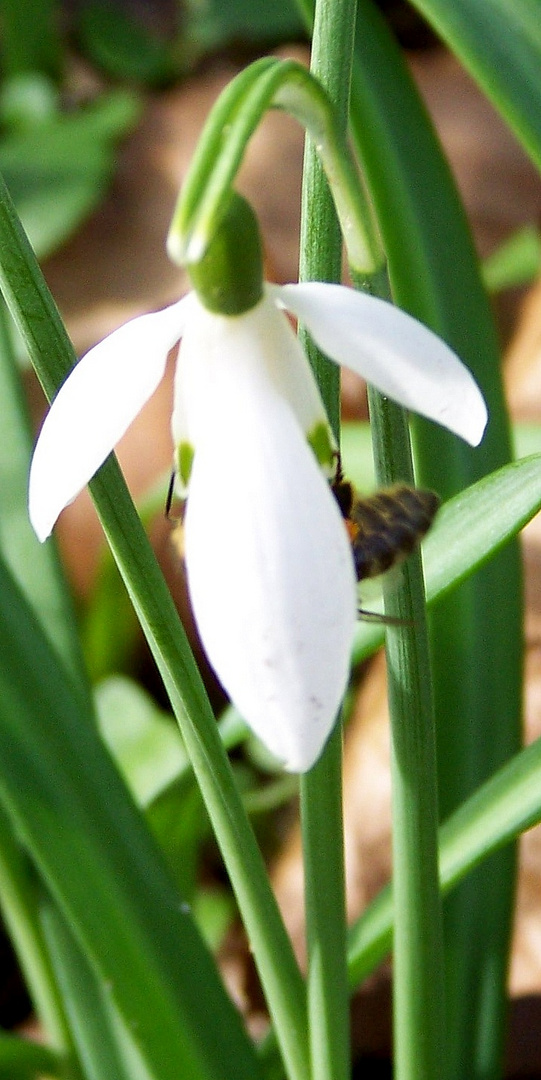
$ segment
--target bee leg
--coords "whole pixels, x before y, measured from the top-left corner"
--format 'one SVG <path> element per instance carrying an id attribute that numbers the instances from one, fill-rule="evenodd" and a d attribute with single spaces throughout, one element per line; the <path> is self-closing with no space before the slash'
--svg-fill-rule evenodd
<path id="1" fill-rule="evenodd" d="M 177 520 L 172 517 L 171 512 L 174 493 L 174 488 L 176 473 L 174 468 L 171 473 L 166 499 L 164 514 L 167 521 Z"/>
<path id="2" fill-rule="evenodd" d="M 363 621 L 392 626 L 411 626 L 412 624 L 410 620 L 402 619 L 398 617 L 389 616 L 378 612 L 371 612 L 358 606 L 357 612 L 358 618 Z"/>

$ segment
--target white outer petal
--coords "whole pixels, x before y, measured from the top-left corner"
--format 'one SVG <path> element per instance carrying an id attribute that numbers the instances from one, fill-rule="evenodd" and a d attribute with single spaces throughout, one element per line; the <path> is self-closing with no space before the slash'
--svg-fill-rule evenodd
<path id="1" fill-rule="evenodd" d="M 40 540 L 44 540 L 50 533 L 61 510 L 74 499 L 99 468 L 158 385 L 164 373 L 168 353 L 181 334 L 192 303 L 189 296 L 160 312 L 141 316 L 125 324 L 88 352 L 72 370 L 53 402 L 42 427 L 32 460 L 29 485 L 29 512 L 31 521 Z"/>
<path id="2" fill-rule="evenodd" d="M 215 358 L 217 370 L 212 372 L 207 366 L 195 365 L 191 369 L 183 363 L 184 345 L 181 349 L 175 383 L 175 402 L 172 424 L 174 442 L 176 446 L 185 441 L 196 447 L 198 441 L 196 416 L 199 402 L 205 405 L 209 382 L 213 385 L 222 375 L 221 355 L 223 350 L 238 348 L 241 338 L 248 355 L 258 352 L 259 360 L 278 393 L 287 400 L 294 411 L 304 432 L 309 433 L 319 424 L 329 424 L 316 381 L 307 358 L 285 314 L 277 308 L 272 295 L 265 294 L 259 304 L 241 316 L 235 317 L 220 316 L 209 312 L 193 297 L 193 302 L 197 309 L 187 329 L 190 340 L 189 348 L 193 353 Z"/>
<path id="3" fill-rule="evenodd" d="M 480 443 L 487 421 L 486 405 L 473 376 L 446 344 L 422 324 L 392 304 L 343 286 L 321 283 L 279 286 L 272 291 L 278 301 L 300 319 L 324 353 L 332 359 L 361 375 L 381 392 L 401 404 L 443 425 L 475 446 Z"/>
<path id="4" fill-rule="evenodd" d="M 356 620 L 356 588 L 350 547 L 338 507 L 288 404 L 276 393 L 254 344 L 241 330 L 219 346 L 217 339 L 205 353 L 192 354 L 188 340 L 183 341 L 181 363 L 198 368 L 207 392 L 199 418 L 199 430 L 185 518 L 185 546 L 188 582 L 196 622 L 211 665 L 244 718 L 269 749 L 290 771 L 305 771 L 316 761 L 334 724 L 348 678 L 350 649 Z M 204 377 L 216 372 L 216 381 Z"/>

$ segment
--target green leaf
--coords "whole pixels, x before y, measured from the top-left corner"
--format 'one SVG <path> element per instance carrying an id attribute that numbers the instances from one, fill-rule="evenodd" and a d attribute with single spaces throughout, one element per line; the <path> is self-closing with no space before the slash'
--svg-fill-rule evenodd
<path id="1" fill-rule="evenodd" d="M 81 46 L 93 63 L 115 79 L 132 80 L 151 86 L 159 86 L 166 83 L 179 73 L 174 64 L 169 41 L 158 36 L 148 20 L 147 25 L 118 6 L 99 2 L 86 3 L 79 16 L 77 28 Z"/>
<path id="2" fill-rule="evenodd" d="M 64 60 L 63 51 L 63 44 L 59 30 L 60 5 L 54 0 L 2 0 L 2 18 L 1 55 L 3 75 L 11 76 L 29 72 L 40 72 L 58 81 L 61 75 Z"/>
<path id="3" fill-rule="evenodd" d="M 150 1075 L 158 1080 L 178 1080 L 178 1075 L 208 1080 L 258 1076 L 256 1058 L 207 952 L 164 867 L 161 858 L 100 741 L 90 718 L 83 712 L 37 624 L 4 565 L 0 561 L 0 797 L 76 939 L 134 1039 Z"/>
<path id="4" fill-rule="evenodd" d="M 101 199 L 114 168 L 116 142 L 135 122 L 139 107 L 134 97 L 123 91 L 109 94 L 93 105 L 72 114 L 60 113 L 51 119 L 4 135 L 0 142 L 0 168 L 37 256 L 42 260 L 64 242 L 75 230 Z"/>
<path id="5" fill-rule="evenodd" d="M 541 507 L 541 455 L 536 455 L 511 463 L 473 485 L 442 506 L 437 516 L 435 525 L 427 537 L 422 549 L 429 599 L 443 597 L 452 583 L 453 587 L 490 558 L 527 524 Z"/>
<path id="6" fill-rule="evenodd" d="M 493 293 L 509 288 L 531 283 L 541 272 L 541 237 L 538 229 L 533 226 L 526 226 L 516 232 L 503 244 L 484 260 L 482 267 L 483 280 L 488 291 Z"/>
<path id="7" fill-rule="evenodd" d="M 41 1076 L 60 1077 L 64 1075 L 64 1063 L 61 1058 L 48 1048 L 27 1039 L 18 1037 L 4 1032 L 0 1032 L 0 1080 L 37 1080 Z"/>
<path id="8" fill-rule="evenodd" d="M 370 424 L 366 422 L 343 422 L 341 428 L 340 437 L 341 455 L 344 474 L 360 492 L 366 493 L 374 489 L 376 485 Z"/>
<path id="9" fill-rule="evenodd" d="M 108 546 L 103 545 L 92 591 L 87 600 L 86 608 L 81 617 L 81 637 L 86 666 L 92 682 L 97 682 L 113 672 L 131 670 L 134 652 L 141 640 L 141 630 L 121 576 Z M 154 519 L 159 515 L 163 517 L 170 477 L 169 469 L 137 503 L 137 508 L 146 531 L 150 531 Z"/>
<path id="10" fill-rule="evenodd" d="M 80 634 L 85 661 L 91 682 L 97 682 L 113 672 L 128 671 L 132 668 L 134 656 L 141 641 L 141 633 L 134 610 L 115 562 L 108 547 L 104 545 L 102 549 L 92 591 L 87 600 L 86 610 L 82 613 Z"/>
<path id="11" fill-rule="evenodd" d="M 509 124 L 534 162 L 541 168 L 541 86 L 539 75 L 541 64 L 541 21 L 538 0 L 410 0 L 455 53 Z"/>
<path id="12" fill-rule="evenodd" d="M 236 913 L 236 909 L 231 896 L 225 889 L 216 887 L 200 889 L 194 900 L 194 916 L 206 942 L 214 952 L 218 949 L 227 930 L 231 925 Z"/>
<path id="13" fill-rule="evenodd" d="M 534 743 L 516 755 L 470 797 L 440 828 L 440 882 L 443 893 L 447 893 L 483 860 L 541 820 L 541 739 L 537 739 Z M 392 943 L 392 896 L 390 887 L 386 887 L 350 929 L 349 967 L 351 988 L 356 988 L 384 958 Z"/>
<path id="14" fill-rule="evenodd" d="M 433 488 L 445 499 L 511 459 L 510 439 L 501 378 L 498 344 L 489 304 L 482 288 L 477 261 L 463 210 L 449 170 L 407 67 L 381 16 L 370 0 L 360 0 L 358 10 L 357 57 L 352 98 L 352 129 L 380 225 L 395 301 L 445 339 L 472 370 L 486 397 L 490 420 L 483 442 L 474 451 L 432 424 L 414 419 L 417 478 L 421 486 Z M 517 548 L 511 544 L 431 615 L 430 624 L 437 726 L 440 812 L 444 818 L 516 750 L 520 742 L 522 679 L 520 562 Z M 445 905 L 448 1034 L 448 1080 L 463 1076 L 465 1062 L 471 1080 L 497 1073 L 501 1067 L 503 1018 L 514 893 L 514 857 L 512 852 L 503 852 L 481 868 Z M 491 4 L 483 4 L 488 41 L 492 34 Z M 465 0 L 455 6 L 462 13 L 466 8 Z M 441 3 L 449 14 L 455 5 Z M 496 4 L 496 25 L 501 5 Z"/>
<path id="15" fill-rule="evenodd" d="M 113 676 L 98 685 L 95 692 L 96 705 L 100 732 L 137 804 L 141 807 L 147 806 L 173 782 L 189 768 L 189 763 L 178 728 L 172 717 L 162 712 L 144 690 L 132 680 L 119 676 Z"/>
<path id="16" fill-rule="evenodd" d="M 17 834 L 13 821 L 9 819 L 0 801 L 0 904 L 3 926 L 10 939 L 39 1023 L 47 1038 L 50 1048 L 67 1060 L 74 1061 L 73 1044 L 64 1006 L 54 972 L 41 921 L 41 895 L 43 891 L 35 873 L 35 868 L 23 847 Z"/>
<path id="17" fill-rule="evenodd" d="M 126 1028 L 121 1016 L 102 981 L 91 967 L 85 954 L 79 947 L 57 907 L 50 900 L 42 905 L 42 922 L 69 1019 L 70 1028 L 78 1054 L 84 1080 L 149 1080 L 149 1073 L 132 1037 Z"/>
<path id="18" fill-rule="evenodd" d="M 263 0 L 228 0 L 227 4 L 219 0 L 210 0 L 203 6 L 196 0 L 189 0 L 188 7 L 190 22 L 193 31 L 202 43 L 215 48 L 233 41 L 260 41 L 275 42 L 297 38 L 302 31 L 302 26 L 292 0 L 273 0 L 272 5 Z"/>
<path id="19" fill-rule="evenodd" d="M 40 545 L 29 522 L 27 504 L 27 486 L 32 444 L 30 424 L 12 339 L 12 326 L 3 300 L 0 304 L 0 399 L 2 403 L 2 431 L 0 439 L 0 550 L 39 620 L 44 631 L 83 694 L 89 695 L 77 633 L 75 615 L 58 558 L 55 544 Z"/>

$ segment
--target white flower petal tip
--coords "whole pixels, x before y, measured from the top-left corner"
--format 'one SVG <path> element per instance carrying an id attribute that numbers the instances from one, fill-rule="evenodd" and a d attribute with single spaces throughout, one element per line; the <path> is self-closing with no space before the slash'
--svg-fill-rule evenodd
<path id="1" fill-rule="evenodd" d="M 470 372 L 451 349 L 435 334 L 418 321 L 390 303 L 343 286 L 321 283 L 278 286 L 272 291 L 277 301 L 303 322 L 322 351 L 334 361 L 348 367 L 396 402 L 442 425 L 475 447 L 480 443 L 487 423 L 487 410 L 481 391 Z"/>
<path id="2" fill-rule="evenodd" d="M 86 354 L 73 369 L 54 400 L 44 422 L 34 451 L 29 480 L 29 516 L 38 538 L 43 541 L 50 533 L 60 513 L 77 495 L 94 475 L 156 388 L 164 373 L 168 352 L 181 335 L 191 298 L 186 298 L 160 312 L 141 316 L 125 324 Z"/>

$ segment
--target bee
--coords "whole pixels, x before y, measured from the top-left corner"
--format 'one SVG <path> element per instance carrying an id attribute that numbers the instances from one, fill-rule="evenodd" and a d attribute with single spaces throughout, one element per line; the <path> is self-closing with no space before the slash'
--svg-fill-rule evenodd
<path id="1" fill-rule="evenodd" d="M 405 484 L 398 484 L 365 497 L 359 497 L 350 482 L 343 477 L 340 460 L 331 487 L 343 517 L 351 544 L 356 575 L 358 582 L 376 577 L 402 562 L 429 530 L 440 504 L 440 499 L 434 492 L 415 488 Z M 400 621 L 359 608 L 359 616 L 365 619 L 387 623 Z"/>
<path id="2" fill-rule="evenodd" d="M 401 563 L 429 530 L 440 504 L 439 496 L 431 491 L 400 484 L 375 492 L 372 496 L 360 497 L 343 474 L 339 456 L 335 474 L 331 484 L 331 489 L 338 504 L 350 540 L 357 582 L 377 577 Z M 173 517 L 172 510 L 176 472 L 172 472 L 166 499 L 165 514 L 167 520 L 177 524 L 177 546 L 182 552 L 183 543 L 178 541 L 178 534 L 182 535 L 182 517 Z M 402 626 L 403 620 L 368 611 L 359 606 L 358 613 L 364 620 Z"/>

